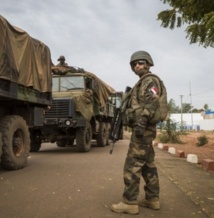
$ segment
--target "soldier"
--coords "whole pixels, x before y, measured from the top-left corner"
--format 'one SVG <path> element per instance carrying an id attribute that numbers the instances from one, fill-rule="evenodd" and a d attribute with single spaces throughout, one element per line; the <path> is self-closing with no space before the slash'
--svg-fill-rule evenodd
<path id="1" fill-rule="evenodd" d="M 138 51 L 132 54 L 130 61 L 131 68 L 134 73 L 139 76 L 139 80 L 129 93 L 130 95 L 128 102 L 125 108 L 125 113 L 128 117 L 129 125 L 132 129 L 132 133 L 128 151 L 124 166 L 124 178 L 125 188 L 123 194 L 123 200 L 118 204 L 114 204 L 110 207 L 113 212 L 133 214 L 139 214 L 139 207 L 138 205 L 146 207 L 156 210 L 160 209 L 159 194 L 159 182 L 157 169 L 154 163 L 154 150 L 152 146 L 152 143 L 156 136 L 156 125 L 150 120 L 159 106 L 158 98 L 159 98 L 161 88 L 158 78 L 151 76 L 150 67 L 154 66 L 154 64 L 150 54 L 144 51 Z M 145 199 L 138 200 L 140 180 L 141 176 L 142 176 L 145 182 L 144 191 L 145 189 Z M 146 74 L 150 74 L 143 78 Z"/>
<path id="2" fill-rule="evenodd" d="M 65 63 L 65 57 L 64 56 L 60 56 L 58 59 L 59 62 L 60 60 L 60 63 L 56 65 L 59 66 L 67 66 L 69 64 Z"/>

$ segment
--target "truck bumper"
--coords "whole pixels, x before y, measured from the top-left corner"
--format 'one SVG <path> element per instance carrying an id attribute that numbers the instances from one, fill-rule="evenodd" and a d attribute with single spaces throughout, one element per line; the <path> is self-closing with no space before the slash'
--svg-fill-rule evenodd
<path id="1" fill-rule="evenodd" d="M 50 126 L 48 125 L 54 126 L 58 126 L 58 128 L 71 128 L 84 127 L 86 124 L 86 120 L 84 119 L 79 119 L 75 120 L 77 119 L 67 118 L 49 118 L 44 120 L 44 126 Z"/>

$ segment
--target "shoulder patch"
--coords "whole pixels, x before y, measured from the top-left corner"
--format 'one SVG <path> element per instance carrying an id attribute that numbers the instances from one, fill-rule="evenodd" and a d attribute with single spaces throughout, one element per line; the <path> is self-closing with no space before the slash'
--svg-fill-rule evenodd
<path id="1" fill-rule="evenodd" d="M 158 88 L 156 86 L 152 86 L 149 90 L 151 93 L 156 94 L 158 93 Z"/>

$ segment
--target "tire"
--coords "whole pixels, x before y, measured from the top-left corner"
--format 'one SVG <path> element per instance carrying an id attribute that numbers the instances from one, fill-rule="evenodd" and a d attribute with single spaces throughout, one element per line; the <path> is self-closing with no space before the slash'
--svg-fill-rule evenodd
<path id="1" fill-rule="evenodd" d="M 100 147 L 105 147 L 107 143 L 107 133 L 108 135 L 107 130 L 106 123 L 102 122 L 100 122 L 99 131 L 97 137 L 97 145 Z"/>
<path id="2" fill-rule="evenodd" d="M 30 136 L 29 132 L 28 127 L 25 120 L 21 117 L 16 115 L 9 115 L 1 119 L 0 124 L 0 132 L 2 132 L 3 154 L 2 152 L 1 164 L 4 169 L 9 170 L 15 170 L 23 168 L 26 165 L 28 156 L 29 156 L 30 146 Z"/>
<path id="3" fill-rule="evenodd" d="M 73 139 L 69 139 L 68 142 L 68 146 L 70 147 L 74 145 L 74 143 L 75 139 L 71 138 Z"/>
<path id="4" fill-rule="evenodd" d="M 38 152 L 40 150 L 42 142 L 41 143 L 41 139 L 37 139 L 36 134 L 36 133 L 32 131 L 30 134 L 31 143 L 30 144 L 30 152 Z"/>
<path id="5" fill-rule="evenodd" d="M 56 143 L 58 147 L 66 147 L 67 143 L 67 140 L 65 139 L 60 139 L 62 140 L 57 140 Z"/>
<path id="6" fill-rule="evenodd" d="M 76 147 L 77 151 L 82 152 L 88 152 L 91 148 L 92 134 L 92 130 L 91 126 L 89 122 L 87 122 L 85 127 L 77 129 L 76 132 Z"/>

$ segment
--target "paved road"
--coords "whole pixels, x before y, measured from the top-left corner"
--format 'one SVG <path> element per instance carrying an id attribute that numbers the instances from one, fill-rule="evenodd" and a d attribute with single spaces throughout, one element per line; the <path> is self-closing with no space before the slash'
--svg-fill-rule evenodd
<path id="1" fill-rule="evenodd" d="M 0 218 L 7 218 L 79 218 L 132 217 L 127 214 L 118 214 L 111 212 L 110 207 L 112 203 L 117 203 L 121 201 L 123 189 L 124 188 L 122 170 L 128 146 L 128 138 L 116 143 L 114 151 L 112 155 L 109 154 L 110 147 L 93 147 L 91 151 L 87 153 L 77 153 L 71 148 L 59 148 L 52 144 L 45 144 L 40 152 L 31 154 L 26 168 L 16 171 L 5 171 L 0 168 Z M 169 154 L 155 147 L 161 187 L 161 210 L 155 211 L 145 208 L 140 208 L 140 215 L 131 215 L 137 217 L 178 218 L 188 218 L 192 217 L 197 218 L 214 217 L 214 173 L 205 171 L 193 164 L 188 163 L 182 159 L 173 157 Z M 143 197 L 143 180 L 141 187 L 142 192 L 140 197 Z"/>

